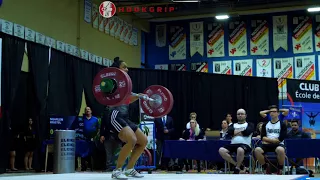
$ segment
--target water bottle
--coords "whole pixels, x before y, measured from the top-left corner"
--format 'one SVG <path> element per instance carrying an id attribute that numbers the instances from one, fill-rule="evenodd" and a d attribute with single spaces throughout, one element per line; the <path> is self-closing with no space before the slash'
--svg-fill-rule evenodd
<path id="1" fill-rule="evenodd" d="M 292 171 L 292 175 L 296 175 L 296 170 L 295 166 L 293 166 Z"/>

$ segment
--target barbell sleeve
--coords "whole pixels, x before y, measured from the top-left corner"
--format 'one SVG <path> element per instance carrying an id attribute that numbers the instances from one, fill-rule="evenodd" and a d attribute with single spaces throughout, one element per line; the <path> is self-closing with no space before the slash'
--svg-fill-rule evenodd
<path id="1" fill-rule="evenodd" d="M 137 94 L 138 93 L 133 93 L 132 91 L 131 95 L 136 96 L 143 99 L 150 101 L 157 101 L 149 97 Z"/>

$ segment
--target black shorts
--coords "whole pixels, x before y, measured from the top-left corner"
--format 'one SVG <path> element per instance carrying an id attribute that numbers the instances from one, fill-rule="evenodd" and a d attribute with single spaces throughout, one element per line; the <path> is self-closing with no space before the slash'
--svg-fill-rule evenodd
<path id="1" fill-rule="evenodd" d="M 110 129 L 113 133 L 117 135 L 122 129 L 122 128 L 127 127 L 127 126 L 131 128 L 134 132 L 137 131 L 138 127 L 135 123 L 131 122 L 129 119 L 119 115 L 119 111 L 115 110 L 112 110 L 109 115 L 110 119 Z"/>
<path id="2" fill-rule="evenodd" d="M 223 146 L 223 147 L 229 151 L 231 153 L 237 153 L 237 150 L 240 146 L 243 150 L 244 148 L 245 153 L 250 153 L 252 151 L 251 147 L 246 144 L 230 144 Z"/>
<path id="3" fill-rule="evenodd" d="M 282 144 L 261 144 L 259 147 L 265 152 L 263 153 L 271 152 L 275 152 L 276 148 L 280 146 L 281 147 L 285 148 L 286 147 Z"/>

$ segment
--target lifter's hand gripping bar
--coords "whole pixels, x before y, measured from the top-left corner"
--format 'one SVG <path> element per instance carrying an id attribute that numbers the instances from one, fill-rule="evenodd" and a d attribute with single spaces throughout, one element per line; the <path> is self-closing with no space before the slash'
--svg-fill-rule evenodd
<path id="1" fill-rule="evenodd" d="M 141 95 L 136 93 L 131 93 L 131 95 L 136 96 L 145 100 L 152 101 L 156 101 L 156 100 L 149 97 L 145 95 Z"/>

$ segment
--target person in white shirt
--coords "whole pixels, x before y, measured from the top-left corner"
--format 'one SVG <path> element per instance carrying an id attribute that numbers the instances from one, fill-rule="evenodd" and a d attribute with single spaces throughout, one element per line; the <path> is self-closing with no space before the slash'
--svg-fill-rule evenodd
<path id="1" fill-rule="evenodd" d="M 252 135 L 254 131 L 255 128 L 253 123 L 247 122 L 246 121 L 246 116 L 247 118 L 246 111 L 243 109 L 239 109 L 237 112 L 237 116 L 238 122 L 233 124 L 228 127 L 228 132 L 227 132 L 229 136 L 232 136 L 231 144 L 224 146 L 219 149 L 219 153 L 223 159 L 227 161 L 235 166 L 234 173 L 235 174 L 239 174 L 244 159 L 245 153 L 248 153 L 252 151 L 251 146 Z M 236 153 L 236 161 L 231 157 L 230 153 Z"/>
<path id="2" fill-rule="evenodd" d="M 261 146 L 255 148 L 254 152 L 256 157 L 258 161 L 266 172 L 266 174 L 271 174 L 269 166 L 265 161 L 264 153 L 267 152 L 274 152 L 277 154 L 278 164 L 278 174 L 281 175 L 282 173 L 283 164 L 285 159 L 285 151 L 284 140 L 287 134 L 287 128 L 286 124 L 280 121 L 279 118 L 280 111 L 276 105 L 274 105 L 269 107 L 269 111 L 271 119 L 269 122 L 265 123 L 262 125 L 261 134 L 261 138 L 262 142 Z"/>

